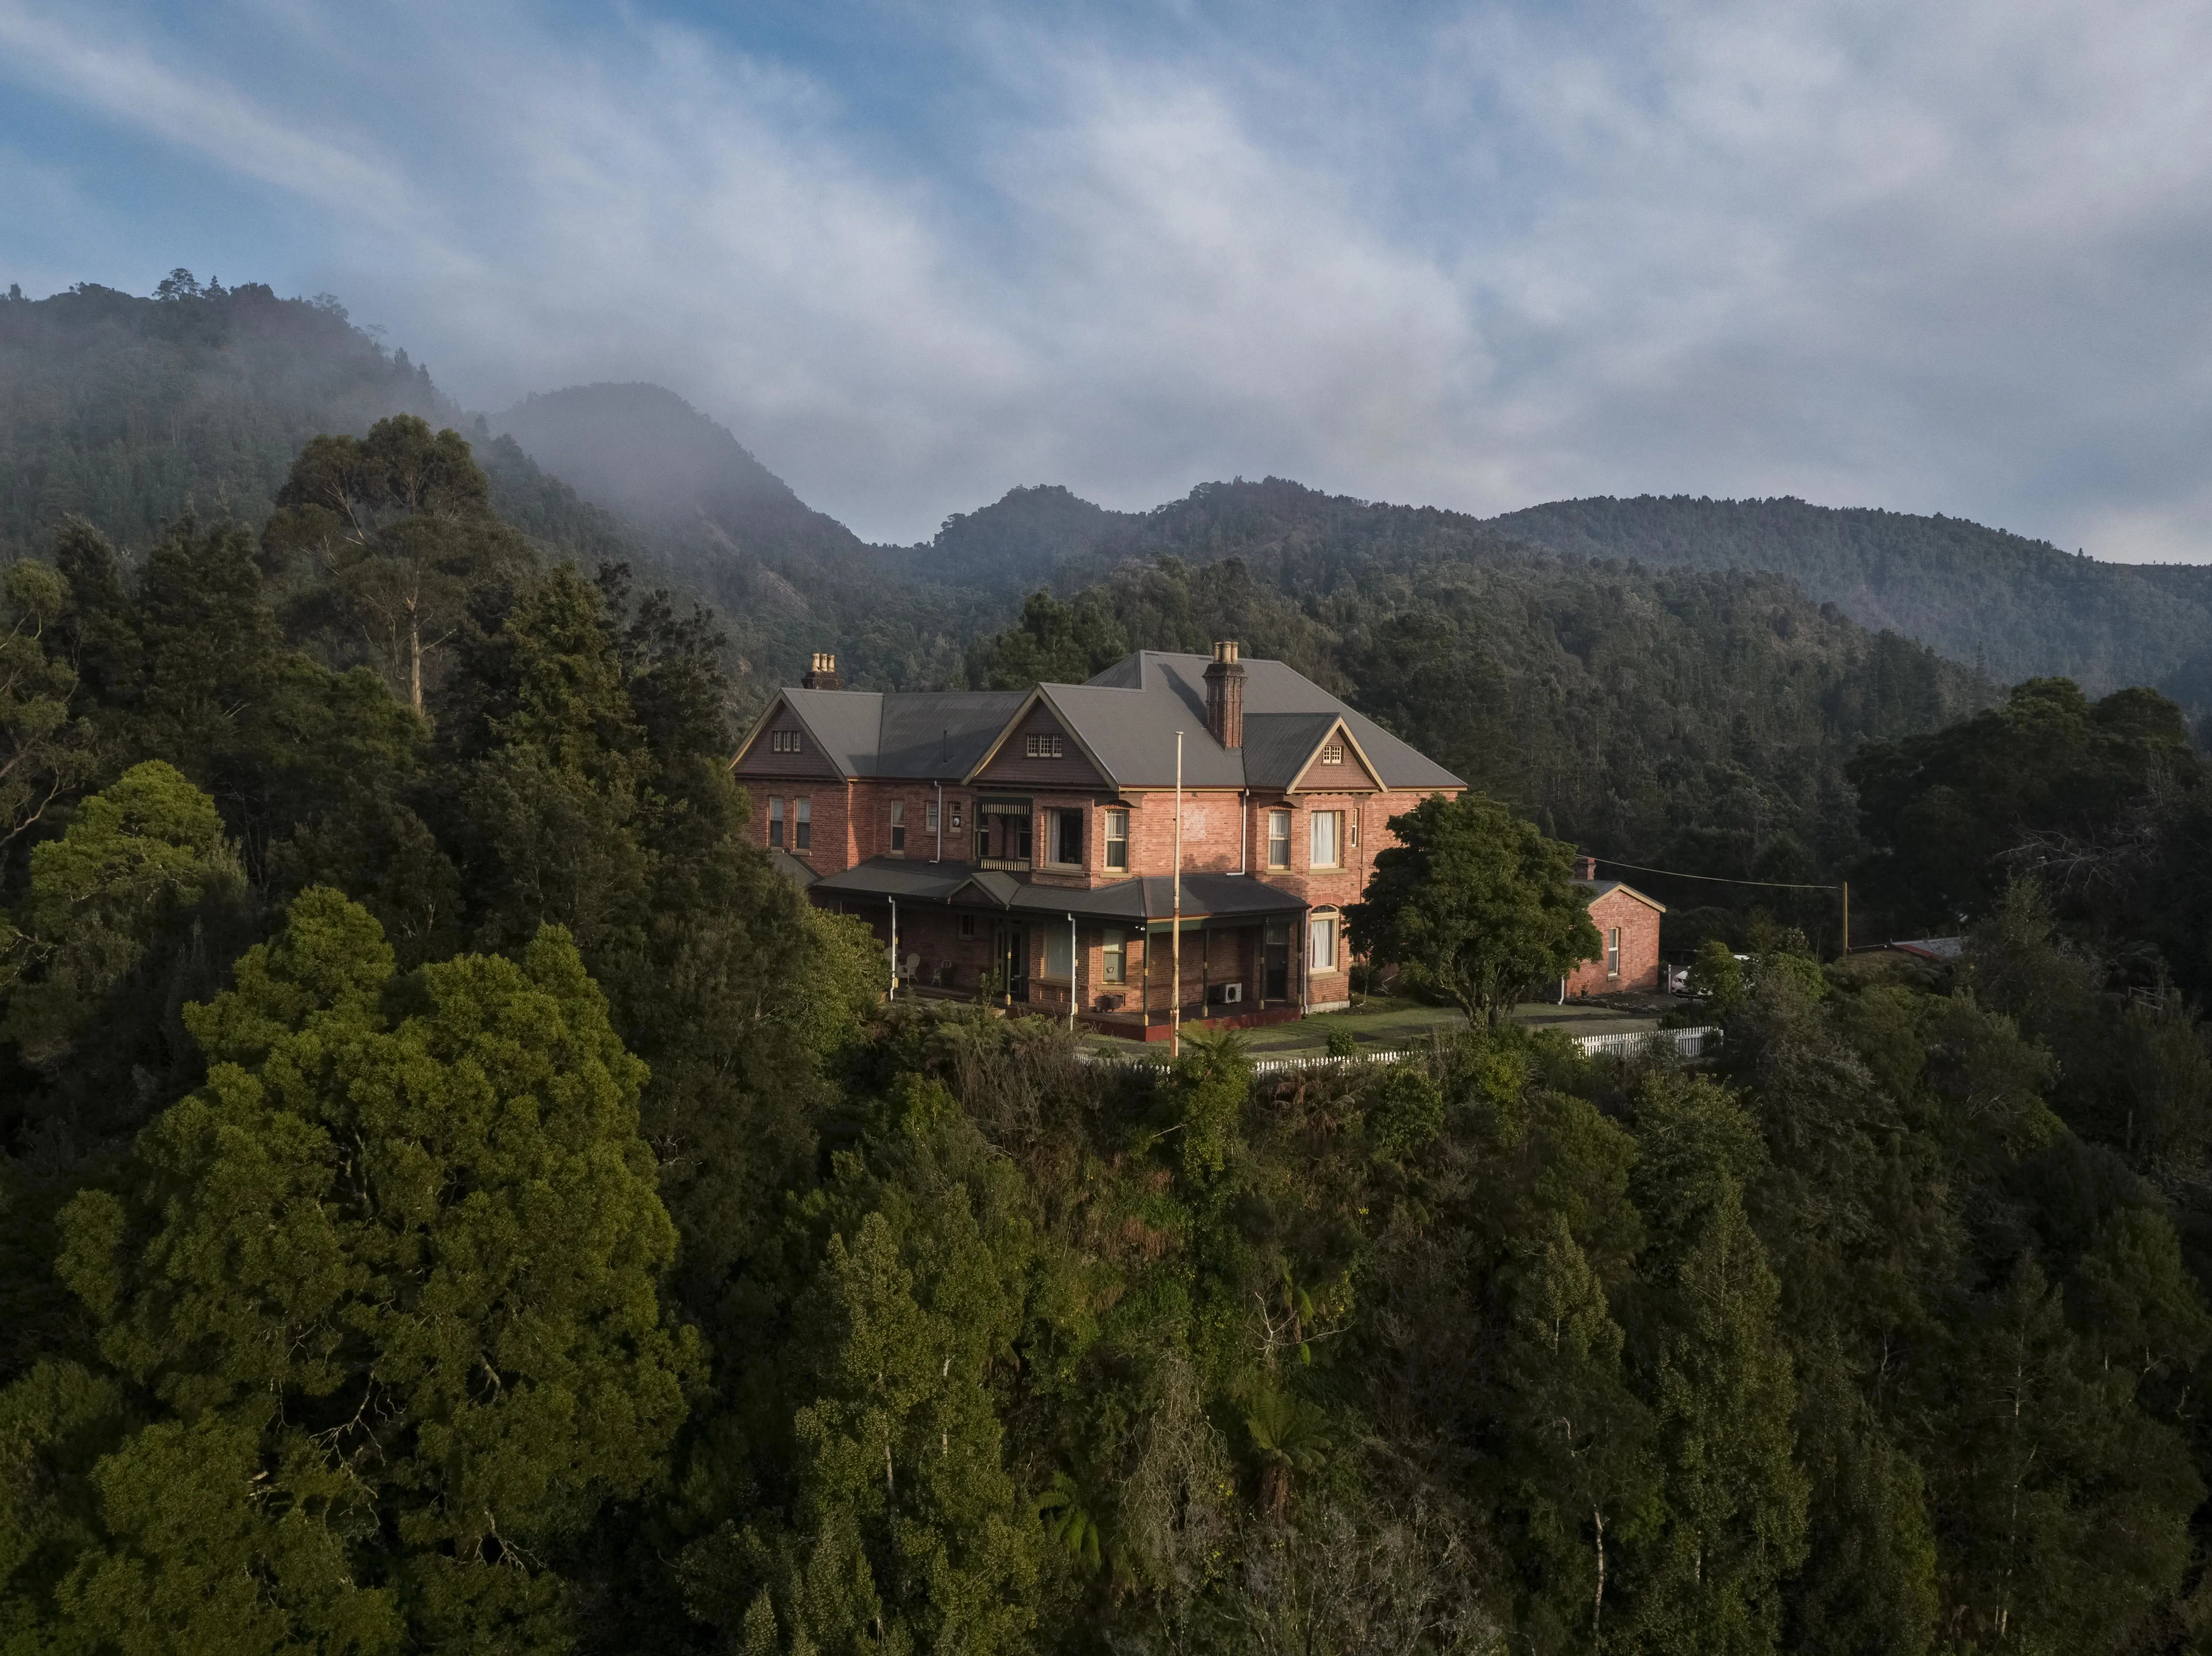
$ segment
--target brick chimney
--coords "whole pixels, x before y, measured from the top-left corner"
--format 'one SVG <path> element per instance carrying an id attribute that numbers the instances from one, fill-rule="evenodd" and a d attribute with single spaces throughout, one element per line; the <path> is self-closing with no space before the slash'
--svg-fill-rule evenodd
<path id="1" fill-rule="evenodd" d="M 801 677 L 801 687 L 811 689 L 836 690 L 841 688 L 834 653 L 816 652 L 811 655 L 811 668 Z"/>
<path id="2" fill-rule="evenodd" d="M 1243 696 L 1246 670 L 1238 660 L 1239 644 L 1231 640 L 1213 644 L 1213 658 L 1205 673 L 1208 729 L 1224 749 L 1237 749 L 1243 746 Z"/>
<path id="3" fill-rule="evenodd" d="M 1579 855 L 1575 858 L 1574 878 L 1583 881 L 1595 882 L 1597 878 L 1597 859 L 1589 855 Z"/>

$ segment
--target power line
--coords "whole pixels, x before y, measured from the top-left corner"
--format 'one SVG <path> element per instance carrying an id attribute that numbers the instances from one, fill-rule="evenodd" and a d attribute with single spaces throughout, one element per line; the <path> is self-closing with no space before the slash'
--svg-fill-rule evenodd
<path id="1" fill-rule="evenodd" d="M 1838 885 L 1814 884 L 1739 879 L 1698 875 L 1619 862 L 1613 859 L 1592 858 L 1594 862 L 1621 869 L 1662 875 L 1672 877 L 1714 883 L 1777 889 L 1816 890 L 1833 892 L 1842 888 Z"/>

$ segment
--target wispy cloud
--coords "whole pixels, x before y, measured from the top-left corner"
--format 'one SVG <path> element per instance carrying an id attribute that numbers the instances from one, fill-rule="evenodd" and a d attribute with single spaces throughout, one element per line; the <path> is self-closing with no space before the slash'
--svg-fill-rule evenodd
<path id="1" fill-rule="evenodd" d="M 159 156 L 180 156 L 304 221 L 292 281 L 341 292 L 479 405 L 585 378 L 657 378 L 724 420 L 811 499 L 872 535 L 908 539 L 1018 482 L 1059 480 L 1118 505 L 1146 505 L 1212 476 L 1281 472 L 1350 492 L 1496 511 L 1567 492 L 1769 493 L 1973 515 L 2112 556 L 2212 555 L 2212 501 L 2197 480 L 2211 422 L 2212 313 L 2200 280 L 2212 218 L 2212 12 L 2159 0 L 2090 9 L 2039 0 L 1964 0 L 1955 6 L 1693 4 L 1081 9 L 819 7 L 740 21 L 651 7 L 238 4 L 191 16 L 107 0 L 0 0 L 0 72 Z M 0 141 L 35 155 L 35 124 L 0 116 Z"/>

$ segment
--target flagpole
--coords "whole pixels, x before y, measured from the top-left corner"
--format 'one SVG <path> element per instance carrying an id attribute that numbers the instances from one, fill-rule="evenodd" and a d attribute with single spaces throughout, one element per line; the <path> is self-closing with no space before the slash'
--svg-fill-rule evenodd
<path id="1" fill-rule="evenodd" d="M 1174 836 L 1174 869 L 1172 903 L 1170 1059 L 1180 1058 L 1180 992 L 1181 884 L 1182 836 L 1182 776 L 1183 737 L 1180 730 L 1176 735 Z"/>

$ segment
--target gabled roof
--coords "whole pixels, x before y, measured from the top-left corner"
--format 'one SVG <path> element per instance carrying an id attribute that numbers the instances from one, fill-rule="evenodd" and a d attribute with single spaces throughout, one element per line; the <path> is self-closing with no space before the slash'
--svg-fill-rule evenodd
<path id="1" fill-rule="evenodd" d="M 1407 790 L 1463 787 L 1462 779 L 1389 734 L 1286 664 L 1263 658 L 1247 658 L 1243 701 L 1246 746 L 1235 751 L 1220 748 L 1206 725 L 1205 674 L 1210 657 L 1140 651 L 1102 672 L 1083 687 L 1046 686 L 1056 706 L 1083 724 L 1085 740 L 1104 758 L 1120 786 L 1134 789 L 1172 785 L 1175 731 L 1184 731 L 1184 785 L 1200 787 L 1287 786 L 1296 775 L 1281 776 L 1285 751 L 1311 733 L 1300 761 L 1310 757 L 1326 733 L 1326 720 L 1339 718 L 1386 788 Z"/>
<path id="2" fill-rule="evenodd" d="M 1249 786 L 1285 789 L 1292 785 L 1327 736 L 1340 722 L 1337 715 L 1328 713 L 1255 713 L 1247 709 L 1244 719 L 1243 765 Z"/>
<path id="3" fill-rule="evenodd" d="M 791 688 L 780 692 L 827 760 L 844 776 L 951 779 L 963 774 L 981 756 L 1029 697 L 1028 692 L 890 693 Z M 749 748 L 770 721 L 773 703 L 739 749 Z"/>
<path id="4" fill-rule="evenodd" d="M 1463 787 L 1462 779 L 1384 731 L 1285 664 L 1261 658 L 1244 661 L 1244 747 L 1229 750 L 1215 741 L 1206 719 L 1205 656 L 1139 651 L 1079 685 L 1043 683 L 1032 691 L 890 693 L 791 688 L 781 692 L 826 758 L 846 776 L 954 780 L 971 778 L 1034 700 L 1046 704 L 1113 787 L 1136 792 L 1167 788 L 1176 780 L 1176 736 L 1182 737 L 1182 781 L 1189 788 L 1289 788 L 1337 720 L 1383 787 L 1398 791 Z M 746 741 L 749 748 L 768 723 L 765 714 Z"/>
<path id="5" fill-rule="evenodd" d="M 1661 913 L 1668 912 L 1664 905 L 1623 882 L 1616 881 L 1577 879 L 1571 883 L 1587 892 L 1586 902 L 1594 902 L 1614 891 L 1620 891 Z"/>

